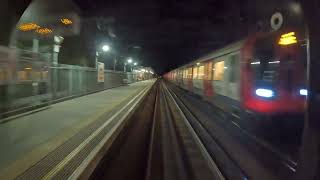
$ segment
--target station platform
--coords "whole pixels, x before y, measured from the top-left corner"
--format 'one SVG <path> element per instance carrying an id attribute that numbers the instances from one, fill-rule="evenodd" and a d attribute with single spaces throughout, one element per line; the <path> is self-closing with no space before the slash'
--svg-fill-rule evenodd
<path id="1" fill-rule="evenodd" d="M 148 92 L 156 80 L 149 80 L 111 89 L 73 99 L 48 106 L 10 119 L 10 120 L 0 124 L 0 145 L 1 149 L 0 164 L 0 179 L 47 179 L 69 177 L 75 171 L 70 168 L 75 168 L 85 161 L 86 157 L 90 156 L 101 140 L 107 137 L 112 138 L 112 133 L 121 125 L 121 121 L 132 111 Z"/>

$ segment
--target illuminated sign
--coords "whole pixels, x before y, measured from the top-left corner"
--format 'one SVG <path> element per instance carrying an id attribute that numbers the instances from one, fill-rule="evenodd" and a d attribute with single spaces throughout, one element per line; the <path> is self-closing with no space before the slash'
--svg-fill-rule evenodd
<path id="1" fill-rule="evenodd" d="M 283 46 L 293 44 L 297 43 L 297 37 L 295 36 L 295 32 L 292 32 L 288 33 L 281 35 L 281 37 L 278 43 L 280 45 L 285 45 Z"/>
<path id="2" fill-rule="evenodd" d="M 25 24 L 21 24 L 18 28 L 19 30 L 24 31 L 29 31 L 34 30 L 40 28 L 40 26 L 34 23 L 23 23 Z"/>
<path id="3" fill-rule="evenodd" d="M 40 28 L 36 30 L 36 32 L 42 35 L 46 35 L 47 34 L 52 33 L 52 30 L 48 28 Z"/>
<path id="4" fill-rule="evenodd" d="M 66 18 L 62 18 L 61 21 L 64 25 L 69 25 L 73 23 L 70 19 Z"/>

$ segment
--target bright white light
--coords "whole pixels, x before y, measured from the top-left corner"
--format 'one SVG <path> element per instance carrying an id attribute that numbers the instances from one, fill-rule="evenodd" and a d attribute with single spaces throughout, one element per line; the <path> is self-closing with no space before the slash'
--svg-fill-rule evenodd
<path id="1" fill-rule="evenodd" d="M 252 62 L 249 64 L 255 65 L 256 64 L 260 64 L 260 61 L 255 61 L 257 62 Z"/>
<path id="2" fill-rule="evenodd" d="M 259 88 L 260 89 L 256 89 L 256 95 L 263 97 L 269 98 L 274 96 L 274 92 L 273 91 L 269 89 L 265 89 Z"/>
<path id="3" fill-rule="evenodd" d="M 308 90 L 306 89 L 300 89 L 299 91 L 300 95 L 307 96 L 308 94 Z"/>
<path id="4" fill-rule="evenodd" d="M 197 64 L 199 67 L 200 63 L 199 62 L 195 64 Z"/>
<path id="5" fill-rule="evenodd" d="M 141 69 L 142 73 L 143 72 L 147 71 L 145 69 Z"/>
<path id="6" fill-rule="evenodd" d="M 228 69 L 228 67 L 224 67 L 224 69 Z"/>
<path id="7" fill-rule="evenodd" d="M 132 63 L 133 59 L 132 61 L 132 58 L 129 58 L 127 61 L 129 64 Z"/>
<path id="8" fill-rule="evenodd" d="M 281 62 L 279 61 L 272 61 L 267 63 L 271 64 L 277 64 Z"/>
<path id="9" fill-rule="evenodd" d="M 102 50 L 105 51 L 105 52 L 110 50 L 110 47 L 107 45 L 103 45 Z"/>
<path id="10" fill-rule="evenodd" d="M 135 62 L 134 65 L 135 67 L 137 64 L 137 62 Z"/>

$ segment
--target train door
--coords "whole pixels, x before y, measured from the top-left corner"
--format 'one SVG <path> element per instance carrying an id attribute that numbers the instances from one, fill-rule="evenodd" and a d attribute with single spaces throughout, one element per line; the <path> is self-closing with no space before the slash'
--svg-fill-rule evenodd
<path id="1" fill-rule="evenodd" d="M 225 69 L 226 69 L 225 65 L 225 61 L 227 60 L 225 56 L 223 57 L 219 57 L 219 58 L 214 60 L 213 65 L 213 86 L 216 94 L 223 95 L 223 96 L 227 96 L 228 95 L 226 89 L 226 77 Z"/>
<path id="2" fill-rule="evenodd" d="M 188 69 L 186 68 L 184 68 L 183 73 L 183 87 L 186 88 L 187 88 L 188 82 Z"/>
<path id="3" fill-rule="evenodd" d="M 193 91 L 198 94 L 203 94 L 203 85 L 204 69 L 204 64 L 202 63 L 196 63 L 198 64 L 193 67 L 193 87 L 194 87 Z"/>
<path id="4" fill-rule="evenodd" d="M 226 75 L 225 80 L 226 78 L 226 90 L 227 96 L 235 100 L 240 100 L 240 92 L 239 88 L 240 74 L 240 69 L 239 54 L 237 53 L 235 54 L 233 54 L 229 55 L 225 63 L 225 67 L 224 67 Z"/>
<path id="5" fill-rule="evenodd" d="M 203 80 L 204 88 L 204 93 L 205 95 L 210 97 L 213 96 L 213 92 L 212 83 L 211 84 L 212 80 L 212 68 L 213 70 L 212 64 L 214 64 L 210 61 L 208 62 L 206 62 L 204 68 L 204 76 Z"/>
<path id="6" fill-rule="evenodd" d="M 187 85 L 187 89 L 191 91 L 193 88 L 193 68 L 191 67 L 189 67 L 187 73 L 188 73 L 187 76 L 188 80 L 187 78 L 188 84 Z"/>

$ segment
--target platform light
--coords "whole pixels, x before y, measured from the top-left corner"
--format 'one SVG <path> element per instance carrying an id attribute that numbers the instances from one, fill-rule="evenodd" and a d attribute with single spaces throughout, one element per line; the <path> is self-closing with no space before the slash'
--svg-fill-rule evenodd
<path id="1" fill-rule="evenodd" d="M 108 45 L 103 45 L 102 48 L 103 51 L 106 52 L 110 50 L 110 46 Z"/>
<path id="2" fill-rule="evenodd" d="M 29 31 L 34 30 L 40 28 L 40 26 L 35 23 L 24 23 L 18 26 L 19 31 L 20 30 L 23 31 Z"/>
<path id="3" fill-rule="evenodd" d="M 308 90 L 306 89 L 300 89 L 299 91 L 300 95 L 307 96 L 308 94 Z"/>
<path id="4" fill-rule="evenodd" d="M 201 63 L 197 62 L 196 65 L 199 66 L 200 64 Z"/>
<path id="5" fill-rule="evenodd" d="M 40 28 L 35 30 L 37 31 L 36 32 L 42 35 L 44 35 L 52 33 L 52 29 L 46 28 Z"/>
<path id="6" fill-rule="evenodd" d="M 129 64 L 133 62 L 132 58 L 128 58 L 127 62 L 129 63 Z"/>
<path id="7" fill-rule="evenodd" d="M 134 62 L 134 66 L 137 66 L 137 62 Z"/>
<path id="8" fill-rule="evenodd" d="M 297 37 L 295 36 L 295 32 L 291 32 L 281 35 L 281 37 L 278 43 L 279 45 L 283 45 L 284 46 L 297 43 Z"/>
<path id="9" fill-rule="evenodd" d="M 256 93 L 256 95 L 263 97 L 270 98 L 274 96 L 274 94 L 273 90 L 270 89 L 258 88 L 255 93 Z"/>
<path id="10" fill-rule="evenodd" d="M 69 25 L 73 23 L 70 19 L 66 18 L 63 18 L 59 20 L 65 25 Z"/>

